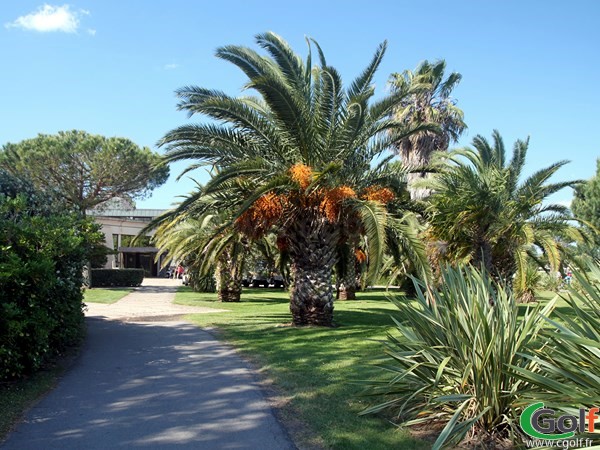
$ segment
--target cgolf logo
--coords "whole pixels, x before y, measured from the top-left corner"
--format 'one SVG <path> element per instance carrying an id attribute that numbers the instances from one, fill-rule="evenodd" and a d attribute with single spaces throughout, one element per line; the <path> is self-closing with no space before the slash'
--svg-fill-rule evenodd
<path id="1" fill-rule="evenodd" d="M 523 431 L 533 438 L 543 440 L 549 443 L 552 441 L 566 441 L 574 437 L 577 432 L 582 433 L 586 432 L 593 433 L 595 430 L 595 421 L 600 418 L 599 414 L 600 408 L 594 407 L 587 411 L 582 408 L 577 416 L 567 414 L 556 417 L 555 410 L 549 408 L 545 408 L 543 402 L 539 402 L 526 407 L 520 417 L 520 425 Z"/>

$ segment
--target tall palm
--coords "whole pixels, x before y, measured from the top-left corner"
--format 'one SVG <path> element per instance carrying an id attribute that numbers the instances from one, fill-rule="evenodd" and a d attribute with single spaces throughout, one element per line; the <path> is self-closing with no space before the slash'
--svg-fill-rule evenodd
<path id="1" fill-rule="evenodd" d="M 498 132 L 493 131 L 493 145 L 481 136 L 474 137 L 472 148 L 439 155 L 443 163 L 438 167 L 439 171 L 428 184 L 434 192 L 429 199 L 429 236 L 432 241 L 440 243 L 445 255 L 442 259 L 452 262 L 470 262 L 484 267 L 496 277 L 511 283 L 515 274 L 516 289 L 525 289 L 528 261 L 534 261 L 543 266 L 547 262 L 554 271 L 560 267 L 562 256 L 567 249 L 562 238 L 566 236 L 579 240 L 585 239 L 580 230 L 572 225 L 572 217 L 568 209 L 561 205 L 547 203 L 547 197 L 566 187 L 572 187 L 576 182 L 572 181 L 553 183 L 547 182 L 567 161 L 561 161 L 538 171 L 521 182 L 529 141 L 518 140 L 514 145 L 512 158 L 508 160 L 503 140 Z"/>
<path id="2" fill-rule="evenodd" d="M 221 194 L 236 212 L 232 226 L 250 238 L 257 238 L 274 229 L 278 236 L 278 246 L 286 251 L 291 260 L 293 284 L 290 295 L 290 306 L 294 324 L 332 325 L 333 315 L 332 271 L 337 258 L 336 248 L 345 229 L 357 223 L 361 232 L 369 236 L 370 276 L 376 275 L 381 262 L 385 245 L 385 225 L 389 217 L 386 206 L 401 188 L 398 170 L 386 157 L 378 166 L 370 166 L 389 146 L 392 141 L 429 127 L 410 127 L 391 116 L 391 112 L 412 91 L 395 93 L 373 103 L 372 78 L 384 55 L 386 44 L 380 45 L 367 68 L 344 91 L 341 78 L 336 69 L 328 65 L 321 49 L 315 41 L 309 41 L 309 52 L 305 62 L 278 35 L 267 33 L 256 36 L 256 43 L 269 54 L 265 57 L 250 48 L 235 46 L 218 48 L 216 55 L 240 68 L 248 78 L 245 87 L 258 93 L 259 97 L 232 97 L 220 91 L 190 86 L 178 90 L 179 109 L 213 119 L 218 123 L 186 125 L 167 133 L 162 142 L 169 147 L 166 156 L 167 161 L 195 160 L 191 168 L 210 166 L 217 169 L 203 190 L 203 195 Z M 313 67 L 312 46 L 317 50 L 319 63 Z"/>
<path id="3" fill-rule="evenodd" d="M 427 167 L 430 163 L 432 154 L 437 151 L 446 151 L 451 142 L 456 142 L 466 128 L 463 118 L 463 113 L 456 105 L 451 96 L 453 90 L 461 80 L 461 74 L 454 72 L 444 79 L 446 64 L 443 59 L 432 63 L 425 61 L 418 66 L 414 72 L 409 70 L 391 75 L 390 82 L 393 92 L 398 93 L 413 91 L 411 95 L 406 96 L 401 103 L 394 111 L 395 117 L 409 126 L 413 124 L 430 123 L 438 125 L 439 129 L 435 131 L 424 131 L 396 140 L 395 147 L 405 163 L 412 170 L 408 175 L 409 191 L 413 200 L 421 200 L 431 192 L 427 189 L 415 187 L 415 182 L 427 176 Z"/>

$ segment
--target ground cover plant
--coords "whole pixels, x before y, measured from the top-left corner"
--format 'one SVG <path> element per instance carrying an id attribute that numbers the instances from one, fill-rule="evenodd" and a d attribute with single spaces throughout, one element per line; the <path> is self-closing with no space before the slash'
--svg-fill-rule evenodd
<path id="1" fill-rule="evenodd" d="M 283 409 L 284 420 L 292 423 L 299 417 L 310 425 L 310 431 L 299 439 L 306 445 L 315 444 L 338 449 L 429 449 L 431 444 L 414 439 L 406 431 L 398 431 L 377 417 L 359 417 L 357 413 L 366 407 L 364 400 L 356 397 L 357 387 L 352 381 L 376 375 L 375 366 L 365 359 L 369 355 L 378 354 L 381 344 L 373 339 L 382 339 L 393 324 L 389 316 L 395 312 L 393 305 L 385 297 L 385 292 L 358 292 L 356 301 L 336 302 L 336 328 L 300 327 L 289 327 L 289 294 L 281 291 L 257 289 L 244 289 L 240 303 L 218 304 L 218 308 L 229 309 L 224 313 L 190 315 L 193 322 L 201 326 L 217 327 L 221 337 L 232 343 L 246 356 L 256 363 L 261 373 L 273 380 L 276 387 L 289 401 Z M 196 293 L 182 286 L 177 294 L 176 303 L 201 306 L 216 307 L 216 293 Z"/>
<path id="2" fill-rule="evenodd" d="M 111 304 L 117 302 L 130 293 L 133 292 L 133 289 L 108 289 L 96 288 L 94 289 L 87 289 L 84 294 L 84 303 L 96 303 Z"/>

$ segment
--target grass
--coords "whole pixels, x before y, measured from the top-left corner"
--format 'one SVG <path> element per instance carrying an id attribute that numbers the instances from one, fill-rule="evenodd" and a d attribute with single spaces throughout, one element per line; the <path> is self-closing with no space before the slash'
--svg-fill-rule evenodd
<path id="1" fill-rule="evenodd" d="M 258 366 L 263 373 L 289 401 L 282 410 L 284 421 L 292 422 L 299 417 L 311 430 L 295 436 L 302 446 L 319 446 L 336 449 L 423 449 L 431 447 L 431 443 L 415 439 L 405 430 L 398 429 L 382 418 L 373 416 L 359 417 L 357 413 L 367 406 L 369 400 L 358 395 L 362 389 L 357 380 L 372 379 L 382 373 L 375 365 L 383 354 L 380 342 L 392 328 L 391 315 L 398 315 L 399 311 L 387 300 L 385 291 L 360 292 L 356 301 L 336 302 L 334 315 L 337 328 L 331 329 L 290 327 L 288 292 L 260 289 L 244 289 L 241 303 L 217 303 L 216 294 L 198 293 L 181 286 L 174 301 L 178 304 L 224 308 L 230 311 L 224 313 L 196 314 L 189 317 L 201 327 L 217 327 L 225 340 L 229 341 Z M 538 299 L 544 303 L 555 297 L 555 293 L 541 292 Z M 556 308 L 566 313 L 568 308 L 564 300 L 559 300 Z M 521 305 L 521 315 L 527 306 Z"/>
<path id="2" fill-rule="evenodd" d="M 219 308 L 229 309 L 227 313 L 197 314 L 189 317 L 200 326 L 217 326 L 226 339 L 252 360 L 289 400 L 282 412 L 285 420 L 301 417 L 313 431 L 296 436 L 304 446 L 321 446 L 338 449 L 428 449 L 432 444 L 413 439 L 407 431 L 397 429 L 379 417 L 359 417 L 357 413 L 366 407 L 365 399 L 358 396 L 362 388 L 354 382 L 358 380 L 372 378 L 378 374 L 373 356 L 382 356 L 381 345 L 376 339 L 383 339 L 392 325 L 390 315 L 399 312 L 385 297 L 385 292 L 360 292 L 356 301 L 336 302 L 334 315 L 337 328 L 327 329 L 309 327 L 301 328 L 286 326 L 290 321 L 287 292 L 261 289 L 245 289 L 240 303 L 217 304 Z M 195 293 L 183 286 L 177 294 L 176 303 L 187 305 L 216 307 L 216 294 Z"/>
<path id="3" fill-rule="evenodd" d="M 84 296 L 84 303 L 96 303 L 111 304 L 117 302 L 125 296 L 133 291 L 133 289 L 122 289 L 116 288 L 112 289 L 98 288 L 92 289 L 86 289 Z"/>
<path id="4" fill-rule="evenodd" d="M 48 367 L 24 379 L 10 382 L 0 382 L 0 444 L 5 439 L 15 423 L 17 423 L 28 409 L 55 386 L 59 377 L 65 372 L 78 353 L 79 347 L 74 347 L 67 350 L 66 353 L 56 360 L 51 362 Z"/>

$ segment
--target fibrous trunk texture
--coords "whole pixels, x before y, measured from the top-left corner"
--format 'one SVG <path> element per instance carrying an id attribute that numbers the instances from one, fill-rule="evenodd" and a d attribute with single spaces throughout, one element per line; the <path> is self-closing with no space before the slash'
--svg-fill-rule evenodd
<path id="1" fill-rule="evenodd" d="M 346 257 L 345 272 L 339 283 L 338 290 L 338 300 L 355 300 L 356 298 L 357 283 L 356 276 L 356 258 L 353 251 L 350 251 Z"/>
<path id="2" fill-rule="evenodd" d="M 215 272 L 217 281 L 217 289 L 219 301 L 226 302 L 239 302 L 242 290 L 242 283 L 241 272 L 238 268 L 238 264 L 234 261 L 229 252 L 224 252 L 219 258 L 216 270 Z"/>
<path id="3" fill-rule="evenodd" d="M 290 294 L 290 309 L 295 326 L 306 325 L 333 326 L 333 297 L 332 274 L 336 258 L 337 230 L 317 213 L 297 218 L 287 231 L 294 283 Z"/>
<path id="4" fill-rule="evenodd" d="M 423 200 L 431 194 L 431 189 L 415 186 L 420 180 L 431 177 L 430 173 L 426 171 L 426 167 L 430 164 L 432 154 L 436 149 L 447 148 L 447 142 L 444 140 L 440 141 L 440 136 L 430 132 L 424 132 L 406 139 L 400 143 L 400 152 L 406 166 L 414 172 L 407 173 L 407 187 L 412 200 Z"/>

